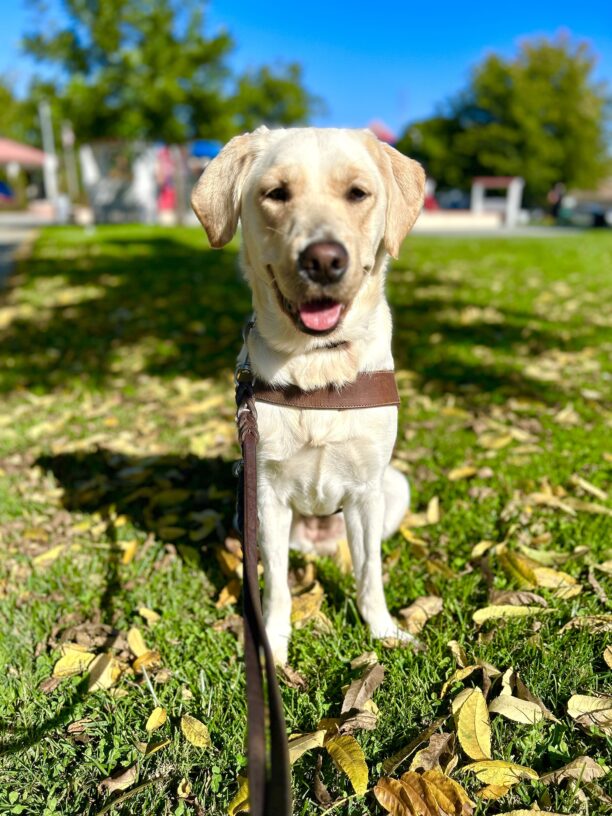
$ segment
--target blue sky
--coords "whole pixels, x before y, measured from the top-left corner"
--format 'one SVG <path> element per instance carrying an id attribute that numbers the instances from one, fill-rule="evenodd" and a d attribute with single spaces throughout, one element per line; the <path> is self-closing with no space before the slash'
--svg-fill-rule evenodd
<path id="1" fill-rule="evenodd" d="M 346 126 L 363 126 L 373 119 L 381 119 L 397 132 L 408 121 L 430 115 L 438 104 L 465 84 L 471 68 L 492 50 L 510 57 L 523 36 L 553 35 L 562 28 L 589 42 L 599 57 L 596 76 L 612 85 L 612 1 L 529 0 L 476 2 L 389 0 L 385 2 L 334 2 L 330 0 L 214 0 L 208 4 L 207 30 L 228 29 L 238 44 L 231 64 L 238 70 L 269 63 L 296 60 L 303 64 L 307 87 L 326 101 L 327 112 L 316 124 Z M 11 76 L 19 88 L 25 86 L 33 65 L 19 53 L 19 37 L 33 17 L 32 7 L 22 0 L 0 0 L 0 74 Z M 59 0 L 48 0 L 51 8 L 59 8 Z"/>

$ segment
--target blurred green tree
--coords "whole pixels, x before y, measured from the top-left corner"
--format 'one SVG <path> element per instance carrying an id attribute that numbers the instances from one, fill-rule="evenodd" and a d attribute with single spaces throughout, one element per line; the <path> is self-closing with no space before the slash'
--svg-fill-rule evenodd
<path id="1" fill-rule="evenodd" d="M 242 129 L 264 123 L 272 125 L 305 123 L 320 102 L 304 88 L 300 67 L 294 64 L 272 68 L 266 67 L 237 78 L 228 67 L 228 58 L 235 45 L 227 31 L 205 36 L 202 3 L 190 0 L 63 0 L 63 27 L 51 26 L 43 15 L 38 30 L 25 36 L 23 42 L 25 51 L 41 62 L 57 68 L 55 79 L 35 79 L 31 88 L 31 99 L 51 99 L 58 117 L 71 120 L 79 141 L 103 138 L 161 140 L 171 143 L 199 137 L 225 140 Z"/>
<path id="2" fill-rule="evenodd" d="M 523 42 L 516 57 L 508 60 L 494 54 L 487 57 L 473 72 L 468 87 L 446 103 L 434 117 L 408 125 L 398 143 L 399 149 L 423 162 L 429 174 L 443 187 L 469 188 L 473 177 L 479 175 L 521 176 L 526 180 L 525 196 L 530 203 L 542 203 L 551 187 L 558 181 L 572 187 L 589 188 L 611 171 L 606 130 L 609 112 L 608 90 L 603 84 L 595 82 L 592 75 L 596 59 L 586 43 L 573 44 L 568 35 L 562 34 L 551 40 L 541 38 Z"/>
<path id="3" fill-rule="evenodd" d="M 0 110 L 2 114 L 0 122 L 0 137 L 8 138 L 20 141 L 27 141 L 29 135 L 27 122 L 28 118 L 24 102 L 18 99 L 14 93 L 10 83 L 0 77 Z"/>

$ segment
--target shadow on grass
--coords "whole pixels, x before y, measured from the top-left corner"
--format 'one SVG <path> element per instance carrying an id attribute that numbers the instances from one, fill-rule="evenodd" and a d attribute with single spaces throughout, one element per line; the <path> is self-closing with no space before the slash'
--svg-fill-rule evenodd
<path id="1" fill-rule="evenodd" d="M 14 280 L 14 285 L 37 285 L 27 290 L 26 299 L 34 307 L 26 317 L 17 318 L 2 332 L 0 340 L 6 365 L 0 375 L 0 392 L 24 387 L 43 392 L 70 382 L 96 387 L 112 386 L 118 356 L 134 357 L 135 369 L 157 376 L 217 377 L 233 368 L 244 321 L 250 311 L 250 295 L 239 273 L 236 253 L 232 246 L 219 253 L 205 249 L 204 238 L 194 230 L 167 232 L 152 228 L 99 228 L 90 240 L 78 232 L 53 232 Z M 501 314 L 499 324 L 476 319 L 463 326 L 447 313 L 450 307 L 455 313 L 475 305 L 459 295 L 459 285 L 417 266 L 411 267 L 411 281 L 402 280 L 402 265 L 390 273 L 390 296 L 395 318 L 394 350 L 398 366 L 415 370 L 431 394 L 458 392 L 466 395 L 535 397 L 550 402 L 568 398 L 555 384 L 532 381 L 513 360 L 520 345 L 522 352 L 535 355 L 552 348 L 571 349 L 586 345 L 587 339 L 566 333 L 532 314 L 496 306 Z M 471 353 L 476 346 L 492 353 L 504 352 L 505 361 Z"/>
<path id="2" fill-rule="evenodd" d="M 129 239 L 120 229 L 101 231 L 89 242 L 65 243 L 46 256 L 43 243 L 38 255 L 24 263 L 12 286 L 36 284 L 36 289 L 25 292 L 27 300 L 35 307 L 26 318 L 16 318 L 0 335 L 0 343 L 6 364 L 0 376 L 0 390 L 7 391 L 20 387 L 45 391 L 75 380 L 86 386 L 103 387 L 116 376 L 113 366 L 118 354 L 144 343 L 143 372 L 161 376 L 215 377 L 224 370 L 233 369 L 244 321 L 250 312 L 250 295 L 239 274 L 236 252 L 230 248 L 221 253 L 204 251 L 203 244 L 186 230 L 173 237 L 159 231 L 141 230 L 142 238 Z"/>
<path id="3" fill-rule="evenodd" d="M 204 459 L 193 456 L 154 456 L 141 458 L 122 455 L 103 449 L 92 452 L 76 452 L 38 458 L 37 465 L 53 473 L 64 490 L 63 503 L 67 510 L 100 514 L 107 525 L 107 533 L 113 542 L 118 540 L 113 520 L 117 515 L 125 516 L 139 529 L 146 533 L 153 533 L 162 540 L 176 545 L 182 557 L 192 566 L 203 570 L 212 584 L 218 591 L 226 582 L 215 557 L 210 557 L 212 549 L 232 528 L 235 503 L 236 478 L 233 474 L 233 463 L 220 458 Z M 22 733 L 0 740 L 0 756 L 25 750 L 70 721 L 74 707 L 87 696 L 88 677 L 71 690 L 55 715 Z M 118 571 L 118 552 L 111 551 L 107 563 L 104 587 L 99 604 L 101 622 L 110 626 L 114 624 L 115 598 L 121 588 Z M 111 645 L 113 637 L 97 651 L 103 651 Z"/>
<path id="4" fill-rule="evenodd" d="M 41 457 L 36 461 L 39 466 L 53 473 L 64 490 L 63 503 L 67 510 L 105 515 L 112 509 L 114 514 L 127 517 L 134 526 L 146 533 L 153 533 L 161 540 L 173 543 L 193 558 L 211 543 L 218 543 L 232 528 L 235 503 L 236 478 L 233 473 L 233 462 L 220 458 L 206 459 L 195 456 L 163 455 L 138 458 L 121 454 L 101 448 L 93 452 L 77 452 Z M 208 577 L 218 584 L 218 570 Z"/>

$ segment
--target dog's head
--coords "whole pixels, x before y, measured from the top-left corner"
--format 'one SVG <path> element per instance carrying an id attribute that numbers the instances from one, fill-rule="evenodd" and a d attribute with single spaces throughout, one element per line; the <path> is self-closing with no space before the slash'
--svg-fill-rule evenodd
<path id="1" fill-rule="evenodd" d="M 193 190 L 192 205 L 214 248 L 223 246 L 232 239 L 241 218 L 245 263 L 254 294 L 273 288 L 276 306 L 293 332 L 326 336 L 338 328 L 368 276 L 378 273 L 385 251 L 396 258 L 401 244 L 421 210 L 425 178 L 421 165 L 381 142 L 369 131 L 309 128 L 288 130 L 260 130 L 233 138 L 208 166 Z"/>

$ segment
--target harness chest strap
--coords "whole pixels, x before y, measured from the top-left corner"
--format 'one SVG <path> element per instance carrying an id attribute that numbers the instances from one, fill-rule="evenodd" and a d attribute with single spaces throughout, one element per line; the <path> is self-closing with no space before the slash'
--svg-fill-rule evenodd
<path id="1" fill-rule="evenodd" d="M 293 385 L 281 386 L 277 387 L 255 380 L 253 390 L 256 401 L 268 403 L 290 408 L 324 410 L 344 410 L 399 405 L 400 399 L 393 371 L 361 372 L 354 381 L 339 388 L 332 385 L 308 391 L 305 391 Z"/>

